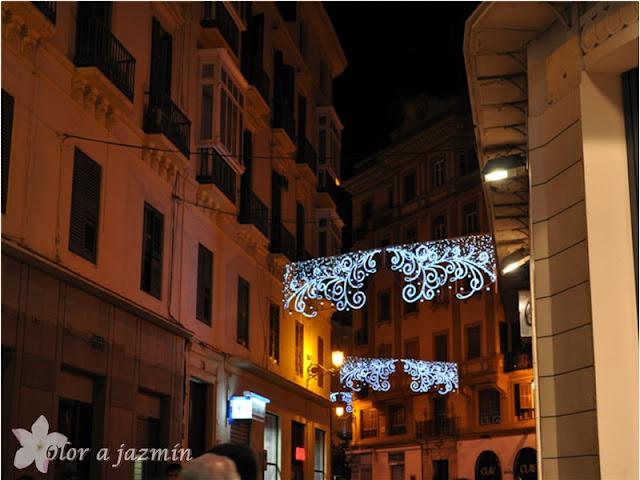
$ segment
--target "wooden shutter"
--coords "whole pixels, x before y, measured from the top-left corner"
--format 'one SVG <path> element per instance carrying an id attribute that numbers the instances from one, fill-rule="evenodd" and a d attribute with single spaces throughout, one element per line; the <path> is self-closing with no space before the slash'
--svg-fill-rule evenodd
<path id="1" fill-rule="evenodd" d="M 163 240 L 164 218 L 162 214 L 150 205 L 145 203 L 143 233 L 142 271 L 141 280 L 141 289 L 158 298 L 161 296 L 162 274 Z"/>
<path id="2" fill-rule="evenodd" d="M 14 110 L 14 97 L 2 89 L 1 105 L 2 103 L 1 120 L 2 123 L 1 128 L 2 141 L 1 150 L 2 167 L 1 203 L 2 213 L 5 213 L 6 209 L 10 159 L 11 150 L 12 130 Z"/>
<path id="3" fill-rule="evenodd" d="M 230 443 L 235 444 L 250 445 L 251 420 L 235 420 L 231 423 L 230 434 Z"/>
<path id="4" fill-rule="evenodd" d="M 196 318 L 199 320 L 211 325 L 212 289 L 213 263 L 213 253 L 199 243 L 198 254 L 197 295 L 196 306 Z"/>
<path id="5" fill-rule="evenodd" d="M 101 166 L 90 158 L 83 152 L 76 148 L 75 152 L 73 173 L 69 239 L 69 250 L 96 264 L 97 254 L 97 243 L 100 201 Z"/>

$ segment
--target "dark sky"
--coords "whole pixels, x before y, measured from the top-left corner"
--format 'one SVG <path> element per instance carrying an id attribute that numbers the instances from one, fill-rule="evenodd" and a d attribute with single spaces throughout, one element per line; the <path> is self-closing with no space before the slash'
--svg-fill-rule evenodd
<path id="1" fill-rule="evenodd" d="M 404 101 L 422 93 L 438 97 L 451 95 L 466 88 L 462 46 L 465 21 L 478 4 L 477 2 L 341 2 L 324 2 L 347 57 L 348 67 L 334 83 L 334 105 L 345 127 L 343 134 L 343 178 L 349 178 L 355 159 L 348 158 L 370 155 L 389 143 L 389 133 L 399 126 L 402 119 L 402 106 Z"/>

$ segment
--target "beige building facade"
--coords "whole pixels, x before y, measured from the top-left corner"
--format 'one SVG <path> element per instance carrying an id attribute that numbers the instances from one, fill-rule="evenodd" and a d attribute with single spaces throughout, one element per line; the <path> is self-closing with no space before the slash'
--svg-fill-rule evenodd
<path id="1" fill-rule="evenodd" d="M 637 131 L 638 3 L 628 2 L 607 2 L 551 4 L 510 2 L 482 3 L 467 21 L 465 37 L 465 56 L 480 168 L 486 169 L 490 160 L 518 153 L 529 174 L 486 185 L 492 231 L 496 232 L 500 265 L 511 252 L 523 248 L 530 256 L 534 337 L 538 459 L 541 479 L 638 479 L 637 167 L 638 150 Z M 517 228 L 504 221 L 501 205 L 516 180 L 521 186 L 520 194 L 530 212 L 527 228 Z"/>
<path id="2" fill-rule="evenodd" d="M 433 301 L 408 303 L 402 299 L 402 275 L 389 269 L 387 264 L 369 279 L 367 289 L 368 305 L 353 314 L 354 340 L 352 355 L 370 358 L 410 358 L 423 360 L 456 362 L 459 370 L 459 390 L 447 394 L 411 392 L 409 377 L 398 369 L 390 378 L 392 388 L 387 392 L 376 392 L 370 388 L 356 394 L 351 422 L 353 439 L 350 447 L 352 479 L 367 479 L 514 479 L 521 478 L 513 472 L 533 449 L 535 459 L 535 432 L 530 340 L 521 338 L 517 306 L 506 310 L 495 285 L 464 300 L 457 299 L 454 294 L 467 285 L 460 281 L 442 290 Z M 358 166 L 355 175 L 343 185 L 353 196 L 355 250 L 438 240 L 488 232 L 488 224 L 480 178 L 473 146 L 473 131 L 469 116 L 454 109 L 433 118 L 424 126 L 395 140 L 392 145 Z"/>
<path id="3" fill-rule="evenodd" d="M 208 2 L 2 2 L 2 258 L 3 456 L 11 459 L 19 445 L 9 429 L 29 427 L 42 413 L 53 431 L 64 432 L 77 447 L 189 447 L 198 455 L 220 441 L 246 443 L 255 451 L 266 478 L 329 478 L 330 412 L 328 380 L 307 381 L 307 366 L 330 361 L 330 311 L 310 320 L 282 311 L 282 268 L 289 261 L 340 252 L 340 220 L 333 197 L 338 180 L 341 124 L 331 104 L 332 80 L 345 69 L 346 59 L 329 20 L 320 3 Z M 164 466 L 131 461 L 114 470 L 107 462 L 57 462 L 46 478 L 155 478 Z M 233 418 L 232 400 L 252 404 L 248 417 Z M 36 469 L 17 471 L 8 460 L 2 467 L 2 478 L 12 479 Z"/>

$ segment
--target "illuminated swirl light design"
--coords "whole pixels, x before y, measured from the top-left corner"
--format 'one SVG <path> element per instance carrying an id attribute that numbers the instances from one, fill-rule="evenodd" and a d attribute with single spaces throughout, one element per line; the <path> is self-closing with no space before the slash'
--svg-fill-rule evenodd
<path id="1" fill-rule="evenodd" d="M 346 404 L 345 409 L 347 413 L 353 413 L 353 392 L 347 391 L 342 391 L 340 392 L 331 392 L 329 397 L 331 402 L 334 403 L 338 401 L 338 397 L 341 396 L 341 401 Z"/>
<path id="2" fill-rule="evenodd" d="M 495 259 L 492 237 L 488 235 L 476 235 L 445 240 L 389 247 L 385 249 L 392 254 L 391 263 L 391 270 L 400 271 L 404 276 L 405 285 L 402 290 L 403 299 L 409 303 L 434 299 L 439 289 L 447 284 L 466 279 L 469 279 L 469 290 L 456 292 L 457 299 L 466 299 L 482 289 L 487 284 L 496 282 Z M 485 283 L 485 277 L 491 281 Z"/>
<path id="3" fill-rule="evenodd" d="M 412 380 L 410 386 L 411 390 L 418 393 L 427 392 L 438 386 L 437 392 L 442 395 L 446 394 L 458 389 L 459 381 L 457 363 L 406 359 L 400 359 L 404 366 L 404 372 L 410 375 Z"/>
<path id="4" fill-rule="evenodd" d="M 332 257 L 325 257 L 287 264 L 284 271 L 283 292 L 284 308 L 288 309 L 292 303 L 294 310 L 308 317 L 315 317 L 317 313 L 312 306 L 307 304 L 307 300 L 319 300 L 324 299 L 334 303 L 336 309 L 340 311 L 361 308 L 366 302 L 366 294 L 360 290 L 363 286 L 366 278 L 377 271 L 377 264 L 375 256 L 380 253 L 380 249 L 354 252 Z"/>
<path id="5" fill-rule="evenodd" d="M 395 372 L 397 359 L 364 358 L 360 357 L 347 357 L 340 369 L 340 381 L 344 387 L 356 392 L 361 391 L 363 385 L 368 385 L 372 390 L 379 391 L 389 391 L 391 387 L 389 380 L 389 376 Z"/>

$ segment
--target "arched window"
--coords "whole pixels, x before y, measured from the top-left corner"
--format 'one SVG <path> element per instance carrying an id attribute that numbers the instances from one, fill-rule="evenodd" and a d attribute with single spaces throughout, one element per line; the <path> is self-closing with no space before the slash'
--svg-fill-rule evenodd
<path id="1" fill-rule="evenodd" d="M 475 480 L 501 480 L 501 471 L 500 462 L 496 454 L 492 451 L 483 451 L 477 458 L 475 472 Z"/>
<path id="2" fill-rule="evenodd" d="M 536 450 L 533 448 L 527 447 L 520 450 L 516 456 L 513 469 L 514 480 L 537 480 L 537 471 Z"/>

